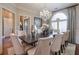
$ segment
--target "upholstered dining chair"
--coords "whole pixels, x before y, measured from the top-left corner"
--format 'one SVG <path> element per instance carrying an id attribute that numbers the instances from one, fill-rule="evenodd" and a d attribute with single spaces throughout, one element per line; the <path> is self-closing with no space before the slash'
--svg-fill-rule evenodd
<path id="1" fill-rule="evenodd" d="M 22 31 L 18 31 L 18 32 L 17 36 L 22 40 L 23 40 L 27 39 L 27 35 L 26 32 Z"/>
<path id="2" fill-rule="evenodd" d="M 24 50 L 20 40 L 17 39 L 19 39 L 15 34 L 11 34 L 13 35 L 10 35 L 10 37 L 12 41 L 14 51 L 16 55 L 20 55 L 24 54 Z"/>
<path id="3" fill-rule="evenodd" d="M 64 52 L 65 48 L 65 43 L 66 35 L 67 34 L 63 33 L 62 38 L 61 50 L 62 54 Z"/>
<path id="4" fill-rule="evenodd" d="M 22 31 L 17 31 L 17 35 L 20 36 L 26 35 L 26 32 Z"/>
<path id="5" fill-rule="evenodd" d="M 31 55 L 35 54 L 36 55 L 49 55 L 50 53 L 50 43 L 49 45 L 50 41 L 50 38 L 48 37 L 44 37 L 46 38 L 40 38 L 38 39 L 38 43 L 36 47 L 32 49 L 28 50 L 28 54 Z"/>
<path id="6" fill-rule="evenodd" d="M 69 32 L 63 32 L 63 37 L 61 49 L 63 54 L 64 49 L 65 51 L 65 47 L 67 44 L 66 43 L 68 42 Z"/>
<path id="7" fill-rule="evenodd" d="M 70 31 L 66 31 L 68 32 L 65 32 L 67 36 L 66 41 L 68 40 Z"/>
<path id="8" fill-rule="evenodd" d="M 65 31 L 66 36 L 65 41 L 65 46 L 69 45 L 68 44 L 69 34 L 68 30 L 66 33 Z"/>
<path id="9" fill-rule="evenodd" d="M 58 54 L 59 53 L 60 54 L 61 53 L 61 49 L 62 37 L 61 35 L 57 35 L 54 37 L 54 41 L 51 45 L 50 48 L 51 54 Z"/>

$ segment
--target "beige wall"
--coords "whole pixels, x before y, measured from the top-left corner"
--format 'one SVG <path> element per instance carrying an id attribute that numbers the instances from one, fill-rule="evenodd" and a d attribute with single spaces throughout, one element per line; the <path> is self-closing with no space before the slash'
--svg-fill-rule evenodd
<path id="1" fill-rule="evenodd" d="M 19 16 L 31 16 L 30 22 L 31 20 L 31 25 L 32 25 L 34 21 L 34 17 L 40 15 L 33 10 L 30 10 L 26 8 L 26 10 L 21 9 L 17 9 L 15 4 L 7 3 L 3 3 L 5 4 L 0 4 L 0 20 L 1 18 L 0 23 L 0 38 L 2 35 L 2 8 L 8 9 L 9 10 L 15 14 L 15 31 L 16 33 L 19 29 L 19 23 L 20 19 L 19 21 Z"/>
<path id="2" fill-rule="evenodd" d="M 16 24 L 17 18 L 16 17 L 17 13 L 16 15 L 16 9 L 14 4 L 10 4 L 6 3 L 4 4 L 0 4 L 0 15 L 1 13 L 0 18 L 1 16 L 0 21 L 0 38 L 2 35 L 2 8 L 4 8 L 14 13 L 15 15 L 15 29 L 18 29 L 17 26 L 18 21 Z"/>
<path id="3" fill-rule="evenodd" d="M 19 16 L 31 16 L 31 20 L 30 18 L 31 24 L 33 24 L 34 17 L 39 15 L 32 10 L 26 9 L 27 10 L 17 9 L 15 4 L 7 3 L 2 4 L 1 2 L 0 7 L 0 38 L 2 35 L 2 8 L 4 8 L 14 13 L 15 15 L 15 31 L 16 33 L 18 29 L 19 31 Z"/>
<path id="4" fill-rule="evenodd" d="M 34 21 L 34 17 L 39 15 L 40 14 L 34 11 L 35 10 L 30 10 L 26 8 L 26 10 L 16 8 L 16 5 L 12 3 L 6 3 L 2 4 L 1 2 L 0 7 L 0 38 L 2 35 L 2 8 L 8 9 L 9 10 L 15 14 L 15 31 L 16 33 L 19 29 L 19 23 L 20 19 L 19 21 L 19 16 L 30 16 L 31 17 L 30 22 L 31 20 L 31 25 L 32 25 Z"/>
<path id="5" fill-rule="evenodd" d="M 33 10 L 29 10 L 27 9 L 25 10 L 21 9 L 17 9 L 18 15 L 19 16 L 30 16 L 31 17 L 30 21 L 31 19 L 31 23 L 33 23 L 34 17 L 39 15 L 36 13 L 35 14 Z"/>
<path id="6" fill-rule="evenodd" d="M 34 17 L 39 15 L 32 10 L 28 10 L 28 9 L 24 10 L 23 9 L 17 9 L 17 13 L 18 15 L 17 15 L 20 22 L 20 18 L 19 18 L 20 16 L 30 16 L 31 18 L 30 18 L 30 29 L 31 29 L 31 26 L 34 23 Z M 20 23 L 18 25 L 20 25 Z M 31 31 L 31 30 L 30 31 Z"/>

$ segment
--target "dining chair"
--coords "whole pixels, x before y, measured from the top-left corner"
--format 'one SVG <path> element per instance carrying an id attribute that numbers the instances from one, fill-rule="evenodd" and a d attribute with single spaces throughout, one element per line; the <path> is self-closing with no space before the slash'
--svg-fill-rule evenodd
<path id="1" fill-rule="evenodd" d="M 67 45 L 68 44 L 69 32 L 62 32 L 64 33 L 63 36 L 62 45 L 61 47 L 62 53 L 64 53 L 62 52 L 66 49 L 65 48 Z"/>
<path id="2" fill-rule="evenodd" d="M 26 32 L 22 31 L 17 31 L 17 35 L 20 36 L 26 35 Z"/>
<path id="3" fill-rule="evenodd" d="M 19 38 L 17 37 L 19 36 L 14 35 L 10 35 L 11 41 L 12 39 L 13 48 L 15 52 L 16 55 L 20 55 L 25 54 L 24 51 L 22 44 Z"/>
<path id="4" fill-rule="evenodd" d="M 56 35 L 54 38 L 54 40 L 50 47 L 51 54 L 58 54 L 59 53 L 60 54 L 61 53 L 61 49 L 62 37 L 61 35 Z"/>
<path id="5" fill-rule="evenodd" d="M 64 31 L 62 39 L 61 51 L 63 53 L 65 49 L 65 43 L 66 37 L 66 33 Z"/>
<path id="6" fill-rule="evenodd" d="M 21 40 L 25 40 L 27 37 L 27 36 L 26 32 L 22 31 L 18 31 L 17 37 L 18 36 Z"/>
<path id="7" fill-rule="evenodd" d="M 68 44 L 69 34 L 68 30 L 66 33 L 65 31 L 65 46 L 69 45 Z"/>
<path id="8" fill-rule="evenodd" d="M 50 43 L 49 45 L 50 41 L 50 38 L 48 37 L 44 37 L 46 38 L 40 38 L 38 39 L 38 43 L 36 47 L 32 49 L 31 48 L 28 52 L 28 54 L 41 55 L 49 55 L 50 53 Z"/>

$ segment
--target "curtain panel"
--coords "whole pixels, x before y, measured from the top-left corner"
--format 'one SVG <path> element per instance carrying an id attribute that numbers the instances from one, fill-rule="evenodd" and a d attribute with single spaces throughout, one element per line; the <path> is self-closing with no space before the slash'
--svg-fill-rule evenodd
<path id="1" fill-rule="evenodd" d="M 76 29 L 76 7 L 70 7 L 72 8 L 68 8 L 68 24 L 67 28 L 68 26 L 67 30 L 69 30 L 69 42 L 71 43 L 75 43 L 75 39 Z"/>

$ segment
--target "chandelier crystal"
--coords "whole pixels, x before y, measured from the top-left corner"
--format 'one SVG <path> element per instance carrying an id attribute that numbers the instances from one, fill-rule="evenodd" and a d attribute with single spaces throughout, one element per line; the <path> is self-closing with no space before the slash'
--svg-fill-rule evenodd
<path id="1" fill-rule="evenodd" d="M 42 17 L 45 21 L 49 19 L 50 18 L 52 14 L 49 10 L 45 8 L 46 9 L 43 9 L 40 13 L 40 17 Z"/>

